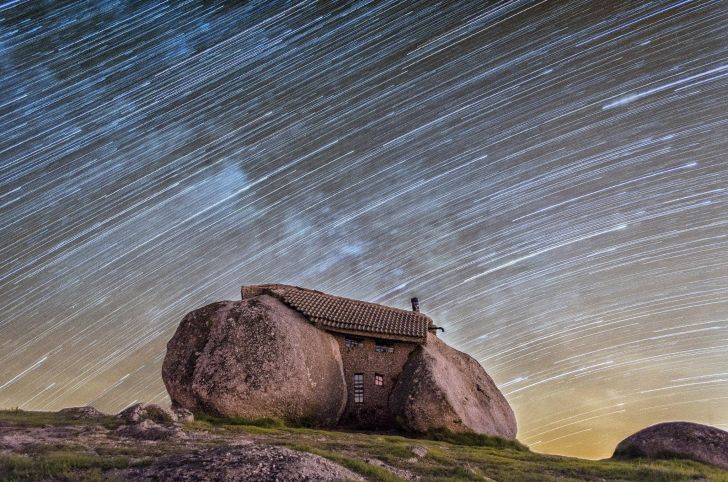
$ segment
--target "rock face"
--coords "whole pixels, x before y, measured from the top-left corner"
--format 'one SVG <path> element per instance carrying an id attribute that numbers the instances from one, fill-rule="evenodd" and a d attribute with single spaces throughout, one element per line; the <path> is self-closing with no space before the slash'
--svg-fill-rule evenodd
<path id="1" fill-rule="evenodd" d="M 517 430 L 515 416 L 510 406 L 495 384 L 477 361 L 468 355 L 450 347 L 432 335 L 428 335 L 427 343 L 417 348 L 405 365 L 390 400 L 392 408 L 404 425 L 413 431 L 424 432 L 430 429 L 445 429 L 455 432 L 474 432 L 514 440 Z"/>
<path id="2" fill-rule="evenodd" d="M 676 458 L 689 459 L 723 468 L 728 470 L 728 432 L 709 426 L 687 422 L 669 422 L 650 426 L 630 436 L 619 443 L 612 458 L 646 458 L 657 459 Z"/>
<path id="3" fill-rule="evenodd" d="M 305 422 L 323 426 L 335 425 L 346 404 L 347 392 L 338 345 L 332 335 L 316 328 L 300 314 L 267 294 L 250 299 L 214 303 L 186 315 L 169 343 L 161 374 L 174 406 L 188 409 L 195 413 L 206 413 L 252 419 L 274 417 L 290 422 Z"/>

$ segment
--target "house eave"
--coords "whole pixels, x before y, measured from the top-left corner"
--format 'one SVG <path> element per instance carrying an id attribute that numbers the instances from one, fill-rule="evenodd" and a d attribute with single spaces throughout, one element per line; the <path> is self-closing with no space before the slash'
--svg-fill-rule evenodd
<path id="1" fill-rule="evenodd" d="M 426 341 L 426 337 L 410 337 L 406 336 L 360 330 L 337 328 L 327 326 L 319 323 L 315 323 L 316 326 L 321 329 L 329 332 L 352 335 L 354 336 L 375 339 L 383 339 L 423 345 Z"/>

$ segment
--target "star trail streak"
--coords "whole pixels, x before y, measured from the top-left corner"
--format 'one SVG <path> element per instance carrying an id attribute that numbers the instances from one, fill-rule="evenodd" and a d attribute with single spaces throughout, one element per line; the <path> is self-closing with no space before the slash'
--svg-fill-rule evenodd
<path id="1" fill-rule="evenodd" d="M 423 310 L 445 327 L 444 339 L 477 358 L 500 386 L 517 412 L 520 439 L 539 451 L 590 457 L 607 457 L 620 439 L 646 425 L 667 420 L 688 420 L 728 428 L 728 3 L 724 0 L 631 2 L 561 1 L 433 2 L 162 2 L 120 1 L 14 1 L 0 3 L 0 407 L 46 410 L 87 403 L 114 412 L 135 401 L 167 402 L 159 371 L 166 344 L 184 313 L 214 300 L 238 298 L 238 285 L 281 281 L 405 308 L 411 295 L 419 296 Z"/>

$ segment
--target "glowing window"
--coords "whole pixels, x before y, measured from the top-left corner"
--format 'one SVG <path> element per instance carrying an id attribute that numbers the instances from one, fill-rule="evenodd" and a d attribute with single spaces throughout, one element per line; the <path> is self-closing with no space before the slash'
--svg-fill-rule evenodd
<path id="1" fill-rule="evenodd" d="M 377 386 L 383 386 L 384 382 L 384 378 L 383 375 L 379 374 L 375 374 L 374 379 L 374 384 Z"/>

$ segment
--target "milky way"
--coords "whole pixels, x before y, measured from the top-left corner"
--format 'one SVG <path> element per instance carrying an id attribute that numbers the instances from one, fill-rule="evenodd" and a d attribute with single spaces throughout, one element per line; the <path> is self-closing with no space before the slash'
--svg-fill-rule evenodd
<path id="1" fill-rule="evenodd" d="M 728 29 L 728 1 L 613 2 L 556 0 L 493 2 L 365 2 L 342 5 L 335 2 L 111 2 L 7 1 L 0 5 L 0 251 L 0 407 L 48 410 L 85 403 L 113 412 L 137 400 L 169 402 L 159 373 L 166 344 L 184 313 L 216 300 L 239 298 L 239 284 L 285 282 L 407 309 L 409 296 L 419 296 L 423 310 L 446 328 L 443 339 L 478 359 L 503 390 L 518 416 L 520 439 L 537 451 L 592 457 L 607 457 L 620 439 L 646 425 L 665 420 L 691 420 L 728 429 Z"/>

